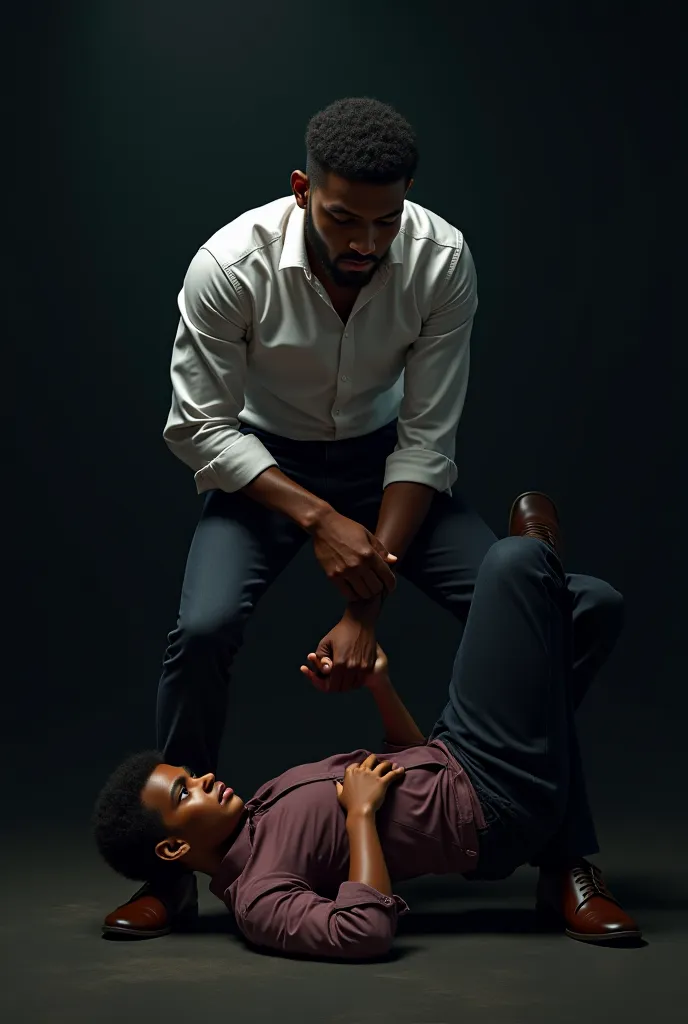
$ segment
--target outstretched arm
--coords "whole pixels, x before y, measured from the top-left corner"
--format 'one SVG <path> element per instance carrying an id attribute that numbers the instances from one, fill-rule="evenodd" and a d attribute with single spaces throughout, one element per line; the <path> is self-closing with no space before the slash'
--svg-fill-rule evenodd
<path id="1" fill-rule="evenodd" d="M 397 747 L 404 747 L 426 743 L 426 738 L 421 731 L 392 684 L 386 671 L 380 675 L 373 674 L 367 685 L 374 699 L 383 723 L 385 743 L 390 746 Z"/>
<path id="2" fill-rule="evenodd" d="M 366 678 L 365 685 L 372 695 L 383 723 L 385 743 L 389 746 L 402 747 L 424 744 L 428 741 L 421 731 L 391 682 L 388 671 L 388 660 L 382 648 L 377 645 L 377 658 L 373 672 Z M 329 690 L 327 677 L 332 668 L 329 658 L 320 659 L 314 652 L 308 655 L 308 665 L 302 665 L 301 670 L 319 690 Z"/>

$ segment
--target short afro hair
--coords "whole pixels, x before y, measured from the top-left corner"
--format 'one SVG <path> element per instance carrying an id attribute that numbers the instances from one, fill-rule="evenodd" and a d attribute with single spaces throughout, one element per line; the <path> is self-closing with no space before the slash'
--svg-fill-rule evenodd
<path id="1" fill-rule="evenodd" d="M 336 101 L 312 117 L 308 125 L 306 136 L 307 160 L 307 173 L 313 188 L 323 184 L 327 174 L 332 173 L 350 181 L 385 184 L 405 179 L 407 186 L 415 172 L 418 162 L 418 153 L 415 135 L 409 123 L 391 106 L 373 98 L 347 98 Z"/>
<path id="2" fill-rule="evenodd" d="M 129 879 L 142 881 L 169 880 L 187 870 L 184 866 L 162 861 L 155 852 L 155 846 L 169 835 L 159 812 L 146 808 L 142 802 L 142 791 L 151 775 L 164 760 L 159 751 L 149 750 L 129 756 L 113 771 L 98 796 L 93 813 L 92 823 L 96 844 L 102 857 L 115 871 Z"/>

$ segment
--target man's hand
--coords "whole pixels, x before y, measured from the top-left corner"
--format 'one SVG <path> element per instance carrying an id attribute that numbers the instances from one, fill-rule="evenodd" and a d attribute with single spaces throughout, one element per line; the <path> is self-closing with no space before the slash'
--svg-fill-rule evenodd
<path id="1" fill-rule="evenodd" d="M 317 520 L 310 531 L 313 537 L 314 552 L 319 563 L 328 577 L 348 601 L 367 600 L 383 592 L 391 593 L 396 585 L 395 577 L 389 566 L 397 560 L 374 535 L 357 522 L 338 513 L 332 509 L 327 509 Z"/>
<path id="2" fill-rule="evenodd" d="M 373 672 L 378 656 L 378 650 L 373 626 L 349 617 L 345 614 L 338 624 L 321 640 L 315 652 L 308 655 L 309 667 L 302 665 L 301 670 L 317 688 L 325 692 L 342 692 L 358 689 L 365 684 L 368 676 Z"/>
<path id="3" fill-rule="evenodd" d="M 385 760 L 376 765 L 377 759 L 376 754 L 370 754 L 362 763 L 349 765 L 345 772 L 343 784 L 336 782 L 339 803 L 346 809 L 348 814 L 374 814 L 382 805 L 390 785 L 404 774 L 404 768 Z"/>

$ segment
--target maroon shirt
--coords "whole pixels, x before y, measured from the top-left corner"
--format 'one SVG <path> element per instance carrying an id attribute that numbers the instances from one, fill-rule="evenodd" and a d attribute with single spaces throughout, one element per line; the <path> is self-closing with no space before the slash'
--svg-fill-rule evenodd
<path id="1" fill-rule="evenodd" d="M 357 750 L 293 768 L 264 785 L 246 805 L 247 819 L 210 883 L 210 890 L 227 904 L 242 932 L 251 942 L 287 953 L 350 958 L 374 957 L 388 952 L 395 934 L 398 915 L 409 910 L 400 896 L 389 897 L 365 884 L 348 880 L 349 850 L 345 811 L 338 802 L 335 781 L 342 781 L 347 765 L 363 761 L 371 751 Z M 407 748 L 387 747 L 385 753 L 394 752 L 394 761 L 406 769 L 404 776 L 388 788 L 385 802 L 377 814 L 377 827 L 391 880 L 398 881 L 426 874 L 464 873 L 476 869 L 479 827 L 484 827 L 483 811 L 465 772 L 441 741 L 432 742 Z"/>

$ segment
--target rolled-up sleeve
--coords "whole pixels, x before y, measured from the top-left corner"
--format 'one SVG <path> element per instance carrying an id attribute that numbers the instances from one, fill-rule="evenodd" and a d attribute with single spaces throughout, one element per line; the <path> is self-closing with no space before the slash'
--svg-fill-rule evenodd
<path id="1" fill-rule="evenodd" d="M 389 951 L 396 931 L 398 916 L 408 910 L 406 903 L 398 896 L 389 897 L 363 883 L 347 881 L 341 884 L 335 900 L 326 899 L 315 893 L 304 880 L 294 876 L 264 877 L 240 889 L 236 895 L 235 911 L 237 924 L 247 939 L 256 945 L 294 954 L 349 959 L 370 959 L 382 956 Z"/>
<path id="2" fill-rule="evenodd" d="M 410 347 L 405 362 L 404 392 L 398 419 L 398 442 L 394 452 L 387 459 L 384 486 L 400 481 L 415 482 L 449 493 L 458 475 L 454 460 L 456 430 L 464 407 L 469 375 L 471 330 L 478 300 L 475 268 L 469 248 L 464 242 L 455 252 L 448 272 L 444 275 L 434 308 L 424 323 L 419 337 Z"/>
<path id="3" fill-rule="evenodd" d="M 171 362 L 172 402 L 163 437 L 171 451 L 194 471 L 198 493 L 216 488 L 231 492 L 241 489 L 276 461 L 257 437 L 240 433 L 238 416 L 243 408 L 247 353 L 246 336 L 251 313 L 237 283 L 207 249 L 200 249 L 190 264 L 179 299 L 180 319 Z"/>

